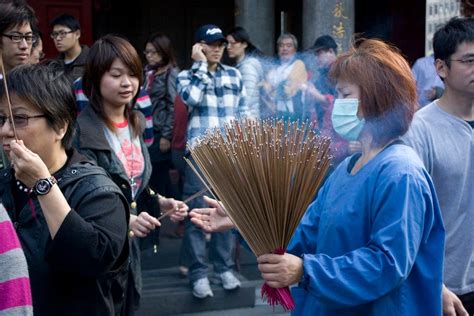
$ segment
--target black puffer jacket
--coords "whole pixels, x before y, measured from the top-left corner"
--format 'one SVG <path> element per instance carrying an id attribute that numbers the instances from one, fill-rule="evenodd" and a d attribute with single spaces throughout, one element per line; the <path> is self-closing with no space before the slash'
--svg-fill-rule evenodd
<path id="1" fill-rule="evenodd" d="M 16 185 L 10 169 L 0 171 L 0 198 L 14 223 L 27 259 L 31 283 L 34 311 L 34 315 L 116 315 L 121 304 L 125 286 L 123 278 L 127 276 L 129 247 L 127 240 L 127 231 L 129 216 L 126 200 L 120 190 L 108 177 L 105 171 L 89 162 L 82 156 L 76 153 L 70 153 L 67 165 L 54 175 L 58 180 L 58 184 L 72 210 L 67 215 L 53 240 L 52 240 L 40 205 L 36 197 L 31 196 L 20 211 L 16 211 L 16 204 L 20 200 L 18 194 L 14 201 L 12 190 Z"/>

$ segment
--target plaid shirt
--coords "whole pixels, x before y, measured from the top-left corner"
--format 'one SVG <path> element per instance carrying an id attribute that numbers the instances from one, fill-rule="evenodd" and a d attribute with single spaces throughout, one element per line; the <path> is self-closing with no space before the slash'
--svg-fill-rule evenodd
<path id="1" fill-rule="evenodd" d="M 143 134 L 144 141 L 147 146 L 151 146 L 154 140 L 154 136 L 152 116 L 152 104 L 149 96 L 145 89 L 141 86 L 137 100 L 133 108 L 139 111 L 144 115 L 145 119 L 145 128 Z M 77 110 L 78 114 L 89 104 L 89 100 L 85 95 L 82 86 L 82 76 L 74 81 L 73 87 L 76 99 Z"/>
<path id="2" fill-rule="evenodd" d="M 217 127 L 223 127 L 224 123 L 234 119 L 248 115 L 248 106 L 244 103 L 245 91 L 240 72 L 235 68 L 224 65 L 219 63 L 214 73 L 208 72 L 208 63 L 202 61 L 194 63 L 191 69 L 182 71 L 178 76 L 177 81 L 178 92 L 185 104 L 187 105 L 189 113 L 188 132 L 188 141 L 193 142 L 194 138 L 203 134 L 207 129 Z"/>

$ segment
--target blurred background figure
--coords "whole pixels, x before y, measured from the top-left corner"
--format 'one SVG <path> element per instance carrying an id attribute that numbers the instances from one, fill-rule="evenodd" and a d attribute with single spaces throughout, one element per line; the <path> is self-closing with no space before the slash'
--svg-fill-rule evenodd
<path id="1" fill-rule="evenodd" d="M 73 81 L 82 76 L 84 72 L 84 68 L 89 48 L 85 45 L 80 45 L 81 29 L 79 21 L 71 15 L 67 14 L 63 14 L 58 16 L 51 21 L 50 25 L 52 29 L 50 36 L 53 40 L 56 48 L 59 53 L 58 59 L 63 63 L 66 75 Z"/>
<path id="2" fill-rule="evenodd" d="M 44 59 L 45 55 L 43 51 L 43 44 L 40 31 L 36 33 L 37 37 L 37 41 L 33 44 L 31 52 L 29 59 L 29 63 L 34 64 L 40 63 L 43 59 Z"/>
<path id="3" fill-rule="evenodd" d="M 226 38 L 228 42 L 227 51 L 229 57 L 235 60 L 235 66 L 240 72 L 242 76 L 242 80 L 246 91 L 245 101 L 249 109 L 249 114 L 251 117 L 258 118 L 260 113 L 260 96 L 259 85 L 263 79 L 263 71 L 262 66 L 258 58 L 262 56 L 260 50 L 253 45 L 247 32 L 243 27 L 236 27 L 227 34 Z"/>
<path id="4" fill-rule="evenodd" d="M 418 100 L 420 107 L 423 107 L 436 99 L 440 98 L 443 93 L 444 89 L 444 85 L 442 81 L 436 71 L 434 57 L 433 55 L 430 55 L 417 59 L 412 68 L 412 72 L 415 79 L 417 88 Z"/>
<path id="5" fill-rule="evenodd" d="M 171 191 L 170 171 L 173 167 L 171 157 L 171 142 L 173 137 L 174 115 L 174 103 L 177 95 L 176 84 L 176 79 L 179 71 L 171 42 L 167 35 L 160 33 L 155 33 L 150 36 L 146 42 L 144 53 L 147 63 L 144 70 L 145 75 L 144 86 L 152 102 L 152 112 L 153 122 L 154 142 L 149 148 L 149 152 L 152 165 L 152 174 L 150 180 L 150 185 L 160 194 L 178 197 L 179 193 Z"/>
<path id="6" fill-rule="evenodd" d="M 294 35 L 289 33 L 284 33 L 277 39 L 278 55 L 278 59 L 275 65 L 268 71 L 262 84 L 263 90 L 263 100 L 265 108 L 261 116 L 266 117 L 275 115 L 279 117 L 294 119 L 300 117 L 303 110 L 303 91 L 306 87 L 307 77 L 307 71 L 303 61 L 297 58 L 298 41 Z"/>
<path id="7" fill-rule="evenodd" d="M 309 79 L 307 85 L 307 103 L 306 101 L 307 112 L 314 113 L 319 127 L 322 127 L 326 112 L 330 112 L 327 106 L 332 106 L 332 102 L 336 94 L 335 86 L 330 80 L 328 76 L 330 67 L 337 57 L 337 45 L 334 39 L 328 35 L 323 35 L 316 39 L 312 47 L 308 49 L 306 56 L 306 63 L 309 74 Z"/>

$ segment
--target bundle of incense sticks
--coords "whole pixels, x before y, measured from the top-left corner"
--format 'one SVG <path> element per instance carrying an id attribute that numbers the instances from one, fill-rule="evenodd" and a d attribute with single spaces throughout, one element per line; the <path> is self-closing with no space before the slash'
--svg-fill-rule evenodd
<path id="1" fill-rule="evenodd" d="M 276 119 L 258 121 L 245 119 L 226 124 L 223 129 L 211 129 L 188 146 L 192 156 L 209 186 L 209 192 L 215 192 L 230 217 L 252 250 L 257 256 L 267 253 L 276 253 L 283 254 L 307 207 L 315 197 L 330 164 L 329 139 L 315 134 L 313 125 L 306 122 L 293 122 Z M 288 288 L 280 289 L 272 289 L 265 284 L 262 288 L 262 296 L 266 296 L 271 305 L 280 304 L 287 310 L 295 306 Z"/>

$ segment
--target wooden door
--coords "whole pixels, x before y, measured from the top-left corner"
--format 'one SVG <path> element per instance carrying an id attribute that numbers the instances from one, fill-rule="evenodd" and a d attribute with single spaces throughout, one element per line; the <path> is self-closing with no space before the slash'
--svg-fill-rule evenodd
<path id="1" fill-rule="evenodd" d="M 93 41 L 92 30 L 92 0 L 29 0 L 28 4 L 34 8 L 39 22 L 39 28 L 42 33 L 43 49 L 47 58 L 53 58 L 58 54 L 54 45 L 53 40 L 49 37 L 50 31 L 51 33 L 50 21 L 60 14 L 67 13 L 79 20 L 81 27 L 81 44 L 91 45 Z"/>

